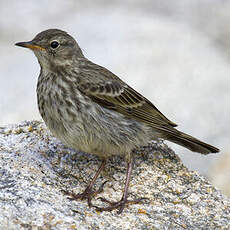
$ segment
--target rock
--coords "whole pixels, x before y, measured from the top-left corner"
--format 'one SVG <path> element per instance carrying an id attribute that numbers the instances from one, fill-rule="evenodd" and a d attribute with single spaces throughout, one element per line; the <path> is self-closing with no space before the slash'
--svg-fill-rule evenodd
<path id="1" fill-rule="evenodd" d="M 211 169 L 209 175 L 211 182 L 215 184 L 223 193 L 229 197 L 230 197 L 230 153 L 229 151 L 222 154 L 221 154 L 219 158 L 215 163 Z"/>
<path id="2" fill-rule="evenodd" d="M 15 125 L 11 125 L 0 128 L 0 229 L 107 229 L 211 229 L 229 229 L 230 223 L 230 200 L 214 187 L 205 179 L 196 173 L 188 171 L 174 152 L 162 142 L 154 142 L 135 151 L 135 162 L 130 189 L 130 197 L 147 197 L 143 204 L 129 205 L 120 216 L 116 211 L 97 213 L 94 208 L 89 208 L 86 201 L 70 201 L 62 190 L 71 191 L 77 193 L 83 191 L 86 185 L 92 177 L 100 163 L 98 158 L 89 154 L 77 152 L 63 145 L 49 133 L 43 123 L 35 121 L 29 121 Z M 96 186 L 100 186 L 106 180 L 110 181 L 105 185 L 104 192 L 99 195 L 112 200 L 118 200 L 121 196 L 125 178 L 126 164 L 122 158 L 115 157 L 107 162 L 106 168 L 98 180 Z M 101 201 L 94 198 L 93 203 L 99 205 Z"/>

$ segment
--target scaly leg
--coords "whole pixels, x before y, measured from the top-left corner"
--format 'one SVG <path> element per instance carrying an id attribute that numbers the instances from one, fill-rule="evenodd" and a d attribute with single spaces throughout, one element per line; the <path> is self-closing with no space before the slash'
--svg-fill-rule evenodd
<path id="1" fill-rule="evenodd" d="M 120 214 L 122 213 L 124 209 L 126 204 L 132 204 L 139 203 L 144 199 L 142 198 L 133 200 L 129 200 L 127 199 L 128 195 L 128 189 L 130 182 L 133 165 L 133 160 L 132 155 L 129 163 L 128 161 L 128 169 L 127 169 L 125 185 L 123 195 L 120 201 L 114 202 L 108 200 L 104 198 L 98 198 L 103 202 L 105 202 L 109 204 L 109 206 L 105 207 L 100 207 L 93 205 L 93 207 L 95 207 L 97 211 L 111 211 L 115 209 L 118 209 L 118 214 Z"/>
<path id="2" fill-rule="evenodd" d="M 87 199 L 87 201 L 90 208 L 92 205 L 91 201 L 93 197 L 102 192 L 104 186 L 107 181 L 106 181 L 100 186 L 98 190 L 94 191 L 93 190 L 92 188 L 95 183 L 97 178 L 103 169 L 106 163 L 106 161 L 104 158 L 99 168 L 93 178 L 91 182 L 90 182 L 86 188 L 83 193 L 81 193 L 77 194 L 66 191 L 64 191 L 65 194 L 69 196 L 70 196 L 69 199 L 74 200 L 78 200 L 78 199 L 82 200 Z"/>

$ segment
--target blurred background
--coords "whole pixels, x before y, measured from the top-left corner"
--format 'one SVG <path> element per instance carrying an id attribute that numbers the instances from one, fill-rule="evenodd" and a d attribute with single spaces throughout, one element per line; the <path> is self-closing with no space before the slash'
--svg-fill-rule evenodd
<path id="1" fill-rule="evenodd" d="M 230 195 L 230 89 L 230 0 L 181 0 L 173 1 L 151 0 L 109 0 L 82 1 L 78 0 L 61 1 L 63 0 L 44 1 L 27 0 L 21 1 L 16 0 L 6 1 L 0 0 L 0 122 L 0 126 L 25 120 L 40 119 L 36 102 L 36 83 L 40 68 L 35 57 L 31 51 L 14 46 L 15 42 L 31 40 L 38 32 L 50 28 L 57 28 L 65 30 L 75 37 L 82 48 L 86 57 L 95 62 L 108 68 L 149 99 L 170 119 L 180 125 L 179 129 L 213 145 L 221 148 L 221 154 L 202 156 L 175 145 L 168 143 L 180 156 L 188 168 L 198 171 L 209 179 L 226 194 Z"/>

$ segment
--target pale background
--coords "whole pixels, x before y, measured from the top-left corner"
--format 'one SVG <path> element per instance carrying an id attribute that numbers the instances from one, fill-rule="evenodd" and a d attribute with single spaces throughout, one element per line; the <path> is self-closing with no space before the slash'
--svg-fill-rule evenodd
<path id="1" fill-rule="evenodd" d="M 31 40 L 38 32 L 50 28 L 59 28 L 67 31 L 77 39 L 85 54 L 89 59 L 108 68 L 149 99 L 170 119 L 180 125 L 179 129 L 203 140 L 220 148 L 222 154 L 204 156 L 194 153 L 170 143 L 173 149 L 178 152 L 185 163 L 189 168 L 197 170 L 207 176 L 223 153 L 230 154 L 230 131 L 229 127 L 230 97 L 230 1 L 225 0 L 179 0 L 175 1 L 149 0 L 120 0 L 82 1 L 78 0 L 62 1 L 64 0 L 48 1 L 43 0 L 37 1 L 28 0 L 20 1 L 16 0 L 6 1 L 0 0 L 0 126 L 10 123 L 16 123 L 23 120 L 41 119 L 37 109 L 35 89 L 37 78 L 39 74 L 39 66 L 34 55 L 28 50 L 14 46 L 15 42 Z"/>

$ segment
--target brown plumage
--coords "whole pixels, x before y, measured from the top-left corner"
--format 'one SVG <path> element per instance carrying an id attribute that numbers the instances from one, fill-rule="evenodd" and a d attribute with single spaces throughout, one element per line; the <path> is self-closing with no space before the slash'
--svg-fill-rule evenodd
<path id="1" fill-rule="evenodd" d="M 63 31 L 55 29 L 51 29 L 39 33 L 32 41 L 17 43 L 16 45 L 29 48 L 33 50 L 41 67 L 41 70 L 37 86 L 37 95 L 39 111 L 46 124 L 53 134 L 61 140 L 66 145 L 82 151 L 98 155 L 103 159 L 102 164 L 92 181 L 83 193 L 78 195 L 67 193 L 75 199 L 88 199 L 88 204 L 92 206 L 91 199 L 96 193 L 91 189 L 97 177 L 105 165 L 105 159 L 114 155 L 123 155 L 126 159 L 128 163 L 128 168 L 126 182 L 123 196 L 120 201 L 112 203 L 107 207 L 95 207 L 101 211 L 110 211 L 118 207 L 120 213 L 124 210 L 125 204 L 129 202 L 127 199 L 128 189 L 132 167 L 132 150 L 154 139 L 162 138 L 186 147 L 192 151 L 204 154 L 215 153 L 220 150 L 176 129 L 176 124 L 167 118 L 147 99 L 129 86 L 114 74 L 105 68 L 91 62 L 84 56 L 78 44 L 70 35 Z"/>
<path id="2" fill-rule="evenodd" d="M 192 151 L 202 153 L 202 154 L 215 153 L 219 151 L 217 148 L 203 142 L 174 128 L 177 125 L 164 116 L 150 101 L 133 89 L 116 76 L 106 69 L 97 65 L 96 66 L 98 71 L 103 74 L 101 78 L 97 78 L 98 82 L 82 81 L 84 82 L 78 86 L 81 92 L 89 97 L 95 102 L 106 108 L 113 110 L 122 114 L 126 116 L 127 118 L 136 120 L 142 122 L 156 130 L 157 132 L 161 133 L 161 137 L 180 145 L 184 146 Z M 108 76 L 110 80 L 104 81 L 104 76 Z M 90 68 L 93 70 L 93 65 L 90 65 Z"/>

